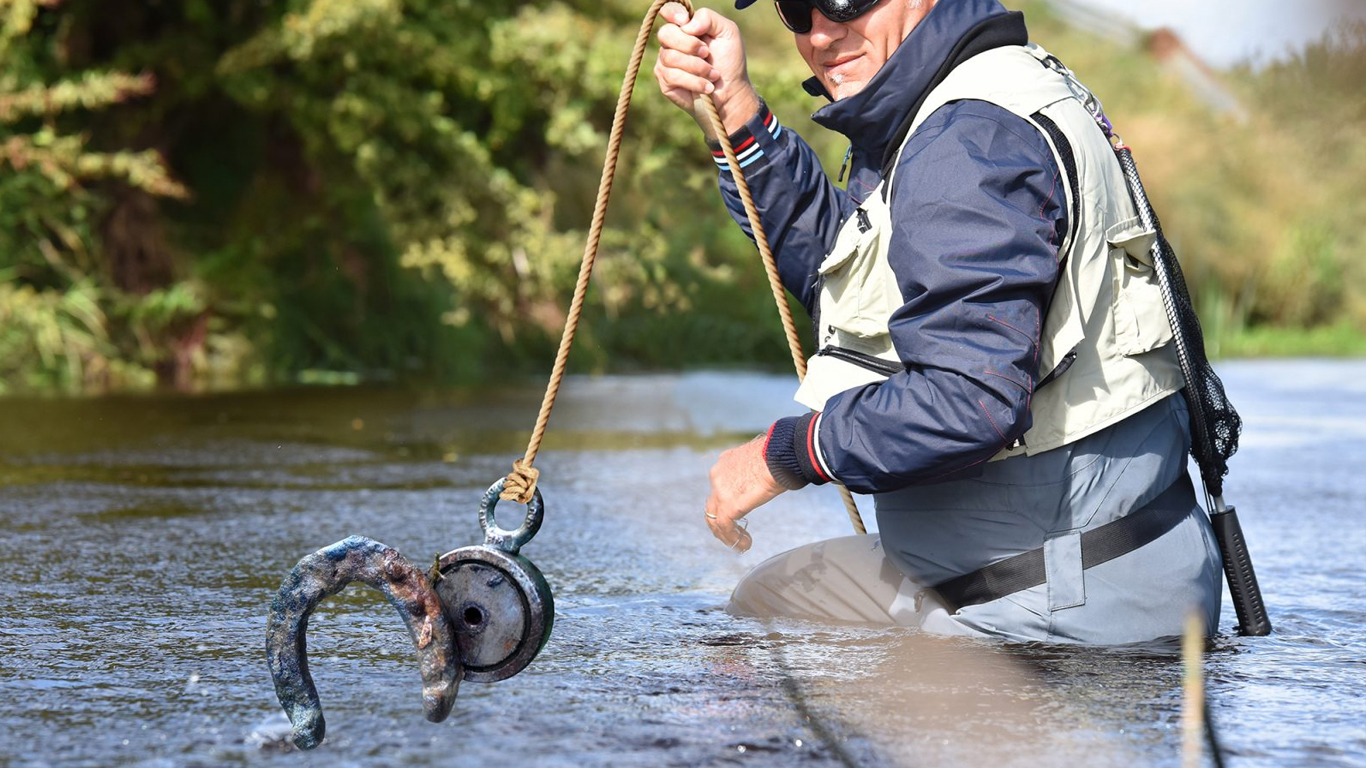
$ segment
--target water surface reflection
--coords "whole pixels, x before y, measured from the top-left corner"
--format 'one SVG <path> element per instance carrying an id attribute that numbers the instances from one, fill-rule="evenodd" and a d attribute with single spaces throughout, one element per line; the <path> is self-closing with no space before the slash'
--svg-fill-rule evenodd
<path id="1" fill-rule="evenodd" d="M 714 453 L 793 411 L 789 378 L 746 373 L 570 379 L 538 465 L 547 502 L 547 524 L 526 551 L 554 585 L 559 613 L 551 643 L 527 672 L 502 684 L 464 684 L 451 719 L 438 726 L 422 720 L 419 681 L 406 633 L 377 593 L 354 588 L 324 603 L 312 624 L 309 652 L 330 725 L 327 742 L 313 754 L 288 751 L 261 650 L 268 599 L 298 557 L 355 532 L 373 536 L 419 560 L 476 540 L 478 498 L 521 449 L 540 397 L 537 381 L 521 387 L 452 393 L 317 390 L 190 398 L 121 398 L 85 401 L 0 399 L 0 563 L 7 577 L 0 586 L 0 766 L 421 765 L 740 765 L 1176 765 L 1180 668 L 1169 648 L 1085 650 L 938 641 L 898 630 L 732 619 L 719 609 L 745 568 L 787 547 L 847 532 L 842 506 L 829 488 L 787 495 L 754 518 L 755 550 L 738 559 L 708 537 L 700 509 Z M 1231 638 L 1232 609 L 1208 661 L 1212 710 L 1235 765 L 1362 765 L 1366 758 L 1362 625 L 1366 601 L 1352 556 L 1366 543 L 1358 518 L 1366 496 L 1366 363 L 1305 361 L 1221 365 L 1249 427 L 1227 493 L 1240 508 L 1278 632 L 1266 640 Z"/>

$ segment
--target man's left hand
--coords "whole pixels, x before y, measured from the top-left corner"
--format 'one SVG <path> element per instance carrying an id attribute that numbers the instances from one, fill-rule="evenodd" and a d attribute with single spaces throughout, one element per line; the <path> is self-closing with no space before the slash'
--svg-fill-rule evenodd
<path id="1" fill-rule="evenodd" d="M 711 491 L 706 504 L 707 522 L 714 536 L 723 543 L 741 552 L 747 551 L 752 543 L 750 535 L 737 524 L 751 511 L 780 495 L 785 489 L 776 482 L 768 468 L 764 454 L 766 435 L 760 435 L 750 442 L 723 452 L 709 472 Z"/>

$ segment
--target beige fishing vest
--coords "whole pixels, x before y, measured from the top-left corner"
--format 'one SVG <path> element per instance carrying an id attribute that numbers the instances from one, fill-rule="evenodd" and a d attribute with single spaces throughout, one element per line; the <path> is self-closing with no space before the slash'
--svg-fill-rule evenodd
<path id="1" fill-rule="evenodd" d="M 1000 48 L 980 54 L 959 65 L 929 95 L 913 121 L 907 140 L 930 114 L 950 102 L 972 99 L 994 103 L 1033 124 L 1051 145 L 1059 170 L 1066 176 L 1069 170 L 1049 132 L 1033 116 L 1040 113 L 1056 125 L 1072 148 L 1077 178 L 1061 185 L 1067 191 L 1068 233 L 1059 250 L 1063 266 L 1044 322 L 1039 359 L 1040 382 L 1053 373 L 1053 379 L 1033 393 L 1030 403 L 1032 426 L 1022 439 L 995 458 L 1043 452 L 1069 443 L 1119 421 L 1183 387 L 1182 376 L 1169 343 L 1172 337 L 1150 256 L 1156 233 L 1140 224 L 1114 151 L 1081 101 L 1088 95 L 1079 85 L 1040 63 L 1047 53 L 1032 45 Z M 891 314 L 905 303 L 887 258 L 892 224 L 883 185 L 890 189 L 896 166 L 841 228 L 834 247 L 819 267 L 822 280 L 817 350 L 795 400 L 815 410 L 824 410 L 827 399 L 839 392 L 883 380 L 904 368 L 887 330 Z M 1073 200 L 1073 189 L 1079 190 L 1080 204 Z"/>

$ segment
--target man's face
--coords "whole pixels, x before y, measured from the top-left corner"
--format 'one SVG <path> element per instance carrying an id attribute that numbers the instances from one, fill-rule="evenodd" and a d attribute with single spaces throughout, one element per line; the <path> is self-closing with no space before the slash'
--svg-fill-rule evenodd
<path id="1" fill-rule="evenodd" d="M 883 0 L 873 9 L 846 23 L 831 21 L 812 6 L 812 29 L 807 33 L 795 35 L 797 48 L 815 75 L 836 101 L 859 93 L 881 68 L 901 43 L 936 4 L 937 0 Z"/>

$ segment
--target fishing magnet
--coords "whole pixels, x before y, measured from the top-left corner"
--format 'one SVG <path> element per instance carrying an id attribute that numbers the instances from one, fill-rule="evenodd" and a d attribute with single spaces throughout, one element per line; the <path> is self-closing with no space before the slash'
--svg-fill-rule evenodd
<path id="1" fill-rule="evenodd" d="M 494 511 L 505 482 L 502 478 L 485 493 L 478 515 L 486 537 L 483 544 L 460 548 L 442 556 L 437 564 L 441 577 L 435 588 L 451 621 L 466 680 L 477 682 L 494 682 L 506 679 L 523 670 L 534 659 L 550 637 L 554 617 L 553 597 L 549 585 L 537 567 L 517 552 L 533 537 L 543 521 L 544 507 L 539 490 L 534 493 L 522 525 L 512 532 L 498 527 Z"/>

